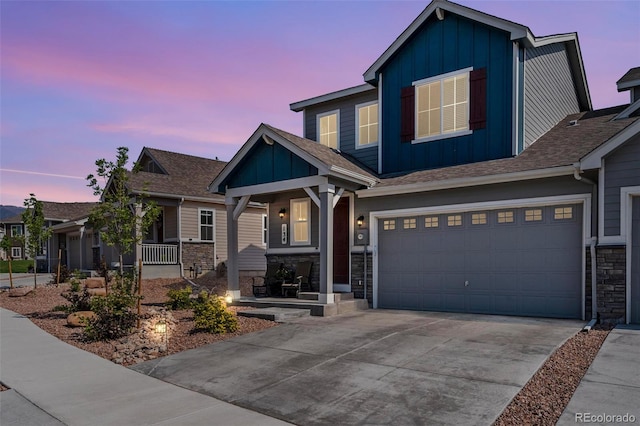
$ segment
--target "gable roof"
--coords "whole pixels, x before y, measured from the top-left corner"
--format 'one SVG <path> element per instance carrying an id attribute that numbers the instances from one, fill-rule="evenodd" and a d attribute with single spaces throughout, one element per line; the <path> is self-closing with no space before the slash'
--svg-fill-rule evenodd
<path id="1" fill-rule="evenodd" d="M 433 0 L 424 10 L 397 38 L 369 68 L 363 74 L 364 80 L 369 83 L 375 83 L 378 79 L 378 74 L 380 70 L 422 26 L 433 14 L 446 18 L 446 11 L 510 33 L 510 40 L 517 40 L 529 47 L 537 47 L 560 42 L 565 43 L 578 96 L 582 109 L 591 110 L 592 106 L 577 35 L 576 33 L 561 34 L 541 37 L 535 37 L 528 27 L 445 0 Z"/>
<path id="2" fill-rule="evenodd" d="M 332 176 L 355 182 L 365 186 L 373 186 L 377 181 L 376 176 L 347 158 L 336 151 L 315 141 L 303 138 L 272 126 L 262 123 L 215 179 L 209 184 L 209 191 L 221 194 L 226 189 L 222 186 L 256 143 L 261 140 L 279 144 L 318 169 L 318 175 Z"/>
<path id="3" fill-rule="evenodd" d="M 555 176 L 572 175 L 576 169 L 576 164 L 593 151 L 628 128 L 637 133 L 640 129 L 640 116 L 623 120 L 612 120 L 625 106 L 569 115 L 518 156 L 513 157 L 442 168 L 419 171 L 398 175 L 382 177 L 376 187 L 358 192 L 359 197 L 367 197 L 443 189 Z M 576 125 L 570 125 L 576 119 Z"/>
<path id="4" fill-rule="evenodd" d="M 95 202 L 71 202 L 67 203 L 46 201 L 42 201 L 43 205 L 43 212 L 45 220 L 52 221 L 62 221 L 62 222 L 76 219 L 87 216 L 91 210 L 97 203 Z M 3 220 L 2 223 L 23 223 L 22 214 L 19 214 Z"/>
<path id="5" fill-rule="evenodd" d="M 208 185 L 222 170 L 227 162 L 145 147 L 139 157 L 140 161 L 146 154 L 157 163 L 167 174 L 163 174 L 141 171 L 129 175 L 129 188 L 132 193 L 145 193 L 150 196 L 155 196 L 176 198 L 221 200 L 220 196 L 210 193 L 207 189 Z"/>
<path id="6" fill-rule="evenodd" d="M 635 67 L 626 72 L 624 76 L 619 79 L 616 83 L 618 92 L 622 92 L 623 91 L 628 90 L 634 87 L 640 86 L 640 67 Z"/>

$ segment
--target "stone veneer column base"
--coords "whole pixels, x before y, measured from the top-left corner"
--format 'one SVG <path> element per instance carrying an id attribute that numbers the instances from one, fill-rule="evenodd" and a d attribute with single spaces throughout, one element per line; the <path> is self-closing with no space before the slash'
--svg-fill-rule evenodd
<path id="1" fill-rule="evenodd" d="M 597 317 L 601 322 L 610 323 L 622 323 L 626 322 L 626 246 L 602 246 L 596 248 L 596 262 L 597 266 L 596 270 L 597 280 L 596 288 L 597 308 Z"/>

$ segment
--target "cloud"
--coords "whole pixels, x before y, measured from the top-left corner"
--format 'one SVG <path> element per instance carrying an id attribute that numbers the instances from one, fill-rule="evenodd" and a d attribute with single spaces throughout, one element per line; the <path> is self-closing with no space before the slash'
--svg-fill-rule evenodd
<path id="1" fill-rule="evenodd" d="M 75 179 L 85 180 L 85 177 L 65 175 L 60 174 L 46 173 L 33 171 L 23 170 L 19 170 L 0 168 L 0 172 L 11 173 L 27 174 L 31 175 L 44 176 L 60 178 Z"/>

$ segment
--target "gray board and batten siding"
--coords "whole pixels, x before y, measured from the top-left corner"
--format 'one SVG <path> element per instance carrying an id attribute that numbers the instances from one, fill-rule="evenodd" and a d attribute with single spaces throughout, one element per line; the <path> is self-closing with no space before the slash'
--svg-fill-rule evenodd
<path id="1" fill-rule="evenodd" d="M 630 309 L 631 316 L 630 318 L 630 322 L 636 324 L 640 324 L 640 197 L 633 197 L 632 208 L 632 231 L 631 254 L 631 266 Z"/>
<path id="2" fill-rule="evenodd" d="M 626 143 L 613 152 L 605 158 L 604 203 L 604 236 L 619 236 L 621 231 L 620 224 L 621 213 L 620 198 L 620 189 L 623 187 L 640 186 L 640 174 L 638 173 L 640 169 L 640 135 L 636 135 Z"/>
<path id="3" fill-rule="evenodd" d="M 525 119 L 524 127 L 525 135 L 525 148 L 534 142 L 562 119 L 568 115 L 581 112 L 575 92 L 575 86 L 571 72 L 568 58 L 564 43 L 556 43 L 535 48 L 525 48 L 525 55 L 524 77 Z"/>
<path id="4" fill-rule="evenodd" d="M 325 102 L 305 108 L 304 113 L 304 137 L 313 140 L 317 140 L 317 114 L 320 114 L 336 110 L 340 110 L 339 137 L 340 143 L 339 150 L 352 156 L 372 170 L 377 170 L 378 166 L 378 151 L 377 144 L 367 147 L 356 149 L 357 132 L 356 125 L 356 105 L 378 100 L 378 93 L 376 88 L 365 92 L 331 101 Z"/>
<path id="5" fill-rule="evenodd" d="M 577 318 L 582 316 L 582 267 L 583 249 L 582 204 L 568 204 L 560 206 L 539 207 L 426 215 L 394 219 L 380 219 L 378 229 L 378 308 L 428 310 L 544 317 Z M 555 216 L 556 208 L 571 209 L 570 217 L 559 219 Z M 497 215 L 506 213 L 510 215 L 506 222 Z M 528 221 L 530 211 L 539 217 Z"/>

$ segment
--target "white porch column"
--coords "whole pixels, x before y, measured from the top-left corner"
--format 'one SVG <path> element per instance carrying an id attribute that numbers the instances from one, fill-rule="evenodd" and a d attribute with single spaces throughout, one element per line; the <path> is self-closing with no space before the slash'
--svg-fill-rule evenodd
<path id="1" fill-rule="evenodd" d="M 229 293 L 234 300 L 240 298 L 239 278 L 238 259 L 238 224 L 237 219 L 234 218 L 234 211 L 237 205 L 237 198 L 226 197 L 227 224 L 227 271 L 228 289 Z"/>
<path id="2" fill-rule="evenodd" d="M 335 186 L 328 184 L 319 185 L 320 211 L 320 243 L 319 247 L 320 251 L 320 288 L 319 301 L 322 303 L 334 303 L 333 284 L 333 201 L 335 190 Z"/>

